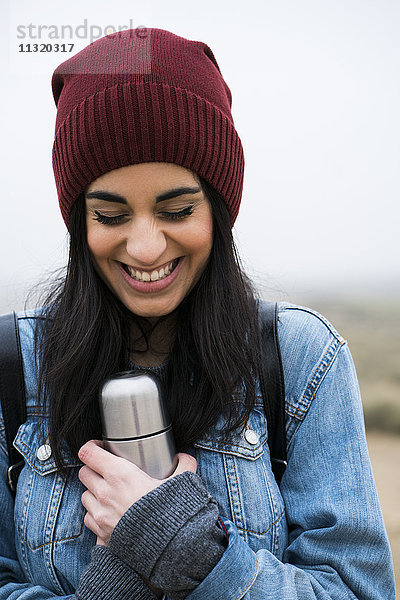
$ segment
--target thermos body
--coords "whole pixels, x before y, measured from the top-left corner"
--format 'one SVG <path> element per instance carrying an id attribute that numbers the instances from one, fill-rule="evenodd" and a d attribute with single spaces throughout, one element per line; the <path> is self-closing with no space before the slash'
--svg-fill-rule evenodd
<path id="1" fill-rule="evenodd" d="M 129 371 L 115 374 L 104 383 L 100 395 L 100 407 L 105 447 L 112 453 L 130 460 L 151 476 L 158 479 L 163 479 L 172 474 L 177 464 L 177 459 L 170 420 L 162 397 L 160 385 L 154 375 L 144 371 Z"/>

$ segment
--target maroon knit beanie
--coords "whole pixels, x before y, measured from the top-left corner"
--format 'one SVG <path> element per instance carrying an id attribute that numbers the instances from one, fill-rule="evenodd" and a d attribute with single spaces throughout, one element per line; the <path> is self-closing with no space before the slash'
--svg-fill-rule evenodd
<path id="1" fill-rule="evenodd" d="M 111 170 L 129 165 L 147 162 L 169 162 L 185 167 L 200 175 L 220 193 L 229 208 L 232 226 L 239 210 L 243 184 L 244 159 L 241 141 L 235 129 L 231 113 L 231 93 L 222 76 L 213 52 L 205 43 L 188 40 L 161 29 L 138 29 L 121 31 L 97 40 L 56 68 L 52 80 L 52 88 L 57 110 L 53 156 L 53 166 L 62 216 L 68 227 L 71 208 L 76 199 L 93 180 Z"/>

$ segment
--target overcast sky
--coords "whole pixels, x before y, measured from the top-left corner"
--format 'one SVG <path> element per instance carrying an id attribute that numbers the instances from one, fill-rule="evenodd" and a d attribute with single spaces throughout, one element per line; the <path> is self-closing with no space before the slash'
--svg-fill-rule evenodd
<path id="1" fill-rule="evenodd" d="M 400 4 L 399 0 L 267 0 L 239 2 L 232 0 L 204 0 L 201 4 L 175 0 L 132 1 L 52 0 L 1 0 L 1 119 L 2 217 L 0 221 L 0 264 L 3 287 L 1 308 L 11 308 L 21 302 L 20 286 L 29 287 L 44 272 L 65 261 L 66 233 L 59 211 L 51 163 L 55 111 L 50 84 L 53 68 L 89 43 L 92 37 L 107 33 L 106 27 L 157 27 L 210 44 L 232 93 L 234 121 L 245 150 L 246 169 L 242 208 L 234 231 L 247 271 L 266 287 L 286 293 L 289 299 L 343 288 L 360 293 L 369 290 L 387 293 L 399 287 L 400 157 Z M 19 44 L 49 43 L 74 43 L 73 53 L 19 52 Z M 68 25 L 73 28 L 73 40 L 68 36 Z M 51 25 L 53 40 L 46 36 Z"/>

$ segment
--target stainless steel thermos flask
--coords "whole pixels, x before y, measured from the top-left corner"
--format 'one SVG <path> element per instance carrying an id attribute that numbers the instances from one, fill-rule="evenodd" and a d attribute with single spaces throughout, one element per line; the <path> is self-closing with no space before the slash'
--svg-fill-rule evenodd
<path id="1" fill-rule="evenodd" d="M 144 371 L 128 371 L 115 374 L 105 382 L 100 393 L 100 407 L 103 431 L 103 437 L 106 449 L 114 454 L 125 458 L 134 463 L 151 476 L 158 479 L 162 479 L 171 475 L 177 464 L 177 459 L 170 420 L 162 397 L 160 384 L 152 374 Z"/>

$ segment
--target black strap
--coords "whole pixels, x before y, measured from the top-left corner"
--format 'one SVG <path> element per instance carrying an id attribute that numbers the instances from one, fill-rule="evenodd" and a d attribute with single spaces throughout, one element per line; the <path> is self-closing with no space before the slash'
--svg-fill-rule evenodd
<path id="1" fill-rule="evenodd" d="M 17 450 L 12 446 L 19 427 L 26 419 L 26 406 L 25 385 L 20 342 L 16 313 L 11 313 L 0 316 L 0 396 L 5 428 L 6 441 L 9 458 L 8 481 L 11 490 L 14 495 L 19 474 L 24 462 Z"/>
<path id="2" fill-rule="evenodd" d="M 264 302 L 258 304 L 259 310 L 261 365 L 260 383 L 268 429 L 268 442 L 270 451 L 272 471 L 279 486 L 287 464 L 285 421 L 285 396 L 284 379 L 277 328 L 278 318 L 278 303 Z"/>

